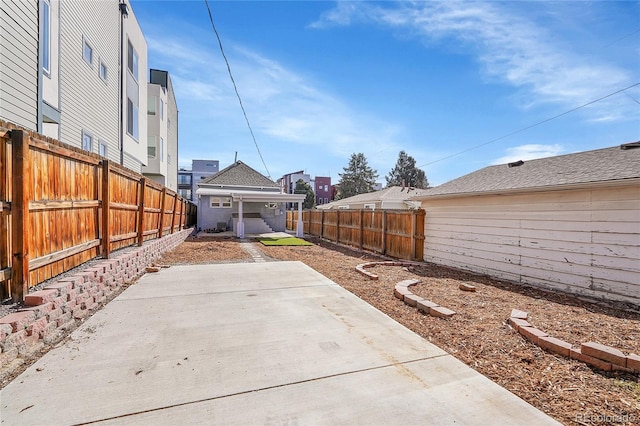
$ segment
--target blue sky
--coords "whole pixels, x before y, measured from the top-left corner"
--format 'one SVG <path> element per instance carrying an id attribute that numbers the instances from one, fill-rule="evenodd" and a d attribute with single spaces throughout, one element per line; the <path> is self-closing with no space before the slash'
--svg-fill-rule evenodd
<path id="1" fill-rule="evenodd" d="M 191 159 L 219 159 L 221 168 L 233 163 L 235 157 L 275 180 L 287 173 L 303 170 L 312 176 L 330 176 L 336 184 L 352 153 L 363 153 L 383 184 L 401 149 L 407 152 L 426 173 L 431 185 L 437 185 L 489 165 L 607 147 L 640 140 L 640 85 L 532 128 L 523 129 L 640 82 L 640 2 L 628 1 L 445 2 L 425 1 L 209 1 L 211 12 L 265 165 L 250 134 L 213 31 L 204 1 L 168 1 L 132 0 L 133 9 L 148 42 L 149 67 L 170 71 L 179 108 L 179 166 L 190 168 Z"/>

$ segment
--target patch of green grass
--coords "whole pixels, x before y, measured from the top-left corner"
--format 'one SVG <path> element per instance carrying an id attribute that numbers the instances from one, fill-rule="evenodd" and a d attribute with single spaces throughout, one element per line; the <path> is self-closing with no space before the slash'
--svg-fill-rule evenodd
<path id="1" fill-rule="evenodd" d="M 266 246 L 309 246 L 314 244 L 299 238 L 294 237 L 274 238 L 265 237 L 261 237 L 256 239 Z"/>

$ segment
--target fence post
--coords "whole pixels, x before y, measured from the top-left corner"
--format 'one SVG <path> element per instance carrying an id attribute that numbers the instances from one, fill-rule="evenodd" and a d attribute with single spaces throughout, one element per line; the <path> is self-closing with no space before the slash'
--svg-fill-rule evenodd
<path id="1" fill-rule="evenodd" d="M 101 216 L 102 231 L 101 240 L 102 246 L 102 254 L 103 258 L 108 259 L 110 256 L 110 238 L 111 234 L 110 223 L 110 187 L 109 183 L 110 169 L 110 164 L 109 160 L 102 160 L 102 183 L 101 206 L 102 218 Z"/>
<path id="2" fill-rule="evenodd" d="M 325 211 L 323 208 L 321 211 L 321 225 L 320 234 L 320 238 L 324 238 L 324 227 L 325 215 Z"/>
<path id="3" fill-rule="evenodd" d="M 11 272 L 11 297 L 14 302 L 23 301 L 28 292 L 29 284 L 29 249 L 27 233 L 29 222 L 29 201 L 30 175 L 31 171 L 29 153 L 28 134 L 20 130 L 11 130 L 12 150 L 12 167 L 13 175 L 11 209 L 11 236 L 12 263 Z"/>
<path id="4" fill-rule="evenodd" d="M 144 220 L 145 208 L 146 178 L 142 177 L 139 182 L 139 199 L 137 228 L 138 238 L 138 246 L 142 246 L 144 241 Z"/>
<path id="5" fill-rule="evenodd" d="M 411 253 L 411 260 L 416 260 L 416 249 L 417 237 L 416 233 L 417 229 L 417 217 L 416 219 L 417 214 L 417 210 L 413 210 L 415 211 L 412 211 L 411 219 L 412 221 L 411 225 L 412 233 L 411 231 L 412 236 Z"/>
<path id="6" fill-rule="evenodd" d="M 363 248 L 363 237 L 364 229 L 363 225 L 364 217 L 364 210 L 360 208 L 359 213 L 359 249 L 362 250 Z"/>
<path id="7" fill-rule="evenodd" d="M 174 233 L 175 222 L 177 207 L 178 197 L 177 193 L 173 195 L 172 211 L 173 209 L 172 216 L 170 234 Z"/>
<path id="8" fill-rule="evenodd" d="M 387 212 L 383 209 L 382 216 L 382 223 L 381 228 L 382 236 L 381 247 L 382 255 L 386 255 L 386 226 Z"/>
<path id="9" fill-rule="evenodd" d="M 339 208 L 336 212 L 336 243 L 339 243 L 340 225 L 340 212 Z"/>
<path id="10" fill-rule="evenodd" d="M 158 230 L 158 239 L 162 238 L 163 234 L 163 227 L 165 208 L 166 191 L 166 187 L 164 187 L 162 191 L 161 201 L 160 206 L 160 210 Z"/>

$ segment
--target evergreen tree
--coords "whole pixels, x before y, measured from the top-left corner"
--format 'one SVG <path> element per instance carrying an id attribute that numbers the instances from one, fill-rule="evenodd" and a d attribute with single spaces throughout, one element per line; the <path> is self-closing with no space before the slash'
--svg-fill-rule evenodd
<path id="1" fill-rule="evenodd" d="M 371 192 L 375 190 L 375 181 L 378 177 L 377 171 L 369 167 L 365 156 L 361 153 L 356 154 L 352 154 L 347 167 L 343 168 L 344 172 L 339 174 L 340 178 L 340 190 L 337 199 L 347 198 L 356 195 Z"/>
<path id="2" fill-rule="evenodd" d="M 416 163 L 415 159 L 402 150 L 399 154 L 397 162 L 395 166 L 386 177 L 387 187 L 394 186 L 402 186 L 404 180 L 404 186 L 425 189 L 429 187 L 429 184 L 426 175 L 424 171 L 416 167 Z"/>
<path id="3" fill-rule="evenodd" d="M 312 209 L 315 205 L 315 194 L 311 186 L 302 179 L 299 179 L 296 183 L 294 190 L 294 194 L 307 194 L 303 203 L 303 209 Z"/>

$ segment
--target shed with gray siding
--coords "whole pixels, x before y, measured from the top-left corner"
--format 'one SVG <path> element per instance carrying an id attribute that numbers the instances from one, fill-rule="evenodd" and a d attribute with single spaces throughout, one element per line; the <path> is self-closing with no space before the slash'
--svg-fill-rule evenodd
<path id="1" fill-rule="evenodd" d="M 621 146 L 516 163 L 487 167 L 434 188 L 417 197 L 426 213 L 425 226 L 425 260 L 511 281 L 594 298 L 623 301 L 640 307 L 640 142 Z"/>

